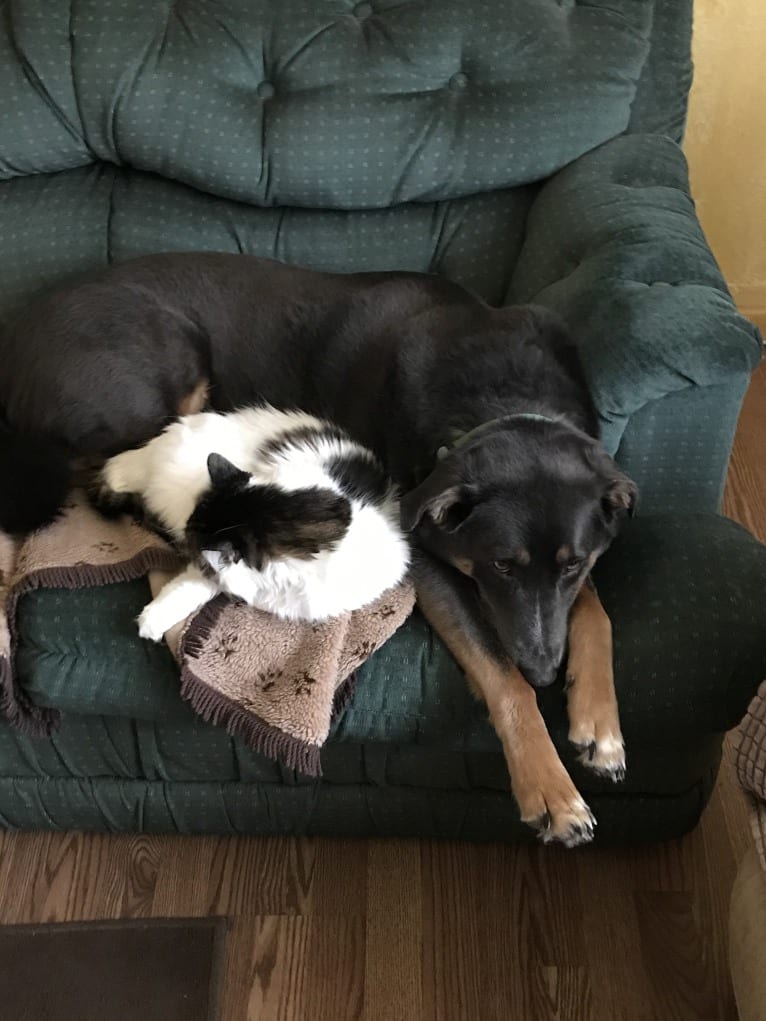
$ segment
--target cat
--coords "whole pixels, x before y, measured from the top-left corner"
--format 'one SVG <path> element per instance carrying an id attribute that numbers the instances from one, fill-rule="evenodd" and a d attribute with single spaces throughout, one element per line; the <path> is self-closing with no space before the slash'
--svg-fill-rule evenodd
<path id="1" fill-rule="evenodd" d="M 92 496 L 97 507 L 107 515 L 129 511 L 169 540 L 189 563 L 183 572 L 163 587 L 138 617 L 140 636 L 154 641 L 221 592 L 283 618 L 318 622 L 362 607 L 402 580 L 409 566 L 409 546 L 400 528 L 397 491 L 374 455 L 334 425 L 299 411 L 282 411 L 263 404 L 229 413 L 202 412 L 181 417 L 143 446 L 111 457 L 100 470 Z"/>

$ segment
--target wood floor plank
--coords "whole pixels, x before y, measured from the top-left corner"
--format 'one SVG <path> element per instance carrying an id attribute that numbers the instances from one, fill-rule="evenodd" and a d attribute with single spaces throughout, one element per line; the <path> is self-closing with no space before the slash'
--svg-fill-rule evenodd
<path id="1" fill-rule="evenodd" d="M 366 899 L 364 1021 L 409 1021 L 422 1016 L 422 892 L 421 849 L 418 841 L 372 841 L 367 853 L 367 895 Z"/>
<path id="2" fill-rule="evenodd" d="M 368 885 L 368 860 L 369 842 L 364 840 L 338 839 L 305 840 L 303 844 L 311 846 L 314 857 L 313 878 L 310 897 L 303 911 L 318 916 L 339 914 L 364 916 L 367 911 Z"/>
<path id="3" fill-rule="evenodd" d="M 487 990 L 482 988 L 481 958 L 487 946 L 482 934 L 482 920 L 477 897 L 477 885 L 492 880 L 482 870 L 481 856 L 484 848 L 473 848 L 474 853 L 467 852 L 466 846 L 452 842 L 437 844 L 427 841 L 422 844 L 423 911 L 423 1017 L 429 1021 L 462 1021 L 472 1017 L 490 1020 L 494 1017 L 487 1003 Z"/>
<path id="4" fill-rule="evenodd" d="M 434 844 L 423 845 L 423 946 L 424 1018 L 556 1018 L 564 990 L 573 987 L 588 989 L 580 892 L 576 883 L 579 855 L 537 846 Z M 551 967 L 562 969 L 560 982 L 551 984 Z"/>
<path id="5" fill-rule="evenodd" d="M 306 1021 L 358 1021 L 361 1016 L 364 984 L 364 919 L 357 916 L 339 917 L 283 916 L 256 918 L 252 942 L 250 991 L 246 1016 L 248 1021 Z"/>
<path id="6" fill-rule="evenodd" d="M 39 878 L 46 868 L 46 854 L 49 834 L 41 832 L 35 833 L 10 833 L 5 835 L 2 874 L 3 882 L 0 888 L 0 924 L 13 924 L 38 920 L 36 916 L 34 890 Z"/>
<path id="7" fill-rule="evenodd" d="M 3 900 L 2 892 L 8 889 L 15 880 L 12 870 L 12 866 L 18 834 L 7 831 L 0 830 L 0 924 L 2 924 Z"/>
<path id="8" fill-rule="evenodd" d="M 308 842 L 289 837 L 245 838 L 213 837 L 208 912 L 216 914 L 280 915 L 303 913 L 309 900 L 314 866 L 315 848 Z"/>
<path id="9" fill-rule="evenodd" d="M 563 965 L 558 967 L 537 967 L 533 976 L 540 982 L 541 993 L 534 999 L 543 1006 L 534 1017 L 543 1018 L 547 1021 L 594 1021 L 601 1016 L 597 1013 L 588 969 L 584 967 Z"/>
<path id="10" fill-rule="evenodd" d="M 723 803 L 726 797 L 724 784 L 719 784 L 713 794 L 712 806 L 719 824 L 700 827 L 699 834 L 704 858 L 693 872 L 694 896 L 691 905 L 703 953 L 703 960 L 714 991 L 713 1003 L 717 1005 L 720 1017 L 736 1019 L 737 1015 L 728 964 L 728 934 L 730 896 L 740 859 L 736 853 L 724 810 Z M 738 790 L 730 793 L 739 804 L 743 803 L 742 792 Z"/>
<path id="11" fill-rule="evenodd" d="M 644 965 L 634 897 L 633 858 L 631 853 L 618 850 L 596 848 L 579 854 L 578 881 L 583 909 L 582 923 L 592 1001 L 592 1021 L 657 1021 L 663 1014 L 653 1014 L 654 998 Z"/>
<path id="12" fill-rule="evenodd" d="M 127 861 L 123 889 L 121 909 L 118 917 L 128 917 L 132 918 L 151 917 L 157 881 L 162 862 L 164 841 L 156 836 L 145 834 L 137 834 L 128 837 Z"/>
<path id="13" fill-rule="evenodd" d="M 123 859 L 127 844 L 126 838 L 112 837 L 106 834 L 93 834 L 87 839 L 76 833 L 19 834 L 10 868 L 12 879 L 2 893 L 0 912 L 4 922 L 48 922 L 113 917 L 122 901 L 124 868 Z"/>
<path id="14" fill-rule="evenodd" d="M 487 909 L 491 916 L 498 915 L 500 923 L 507 929 L 509 916 L 527 915 L 530 938 L 530 952 L 536 966 L 572 967 L 587 964 L 587 958 L 584 947 L 583 912 L 581 893 L 577 880 L 582 852 L 570 853 L 563 848 L 531 845 L 515 848 L 496 845 L 489 849 L 488 874 L 500 877 L 497 883 L 493 882 Z M 514 911 L 509 910 L 510 899 L 518 900 Z M 515 958 L 523 951 L 518 946 Z"/>
<path id="15" fill-rule="evenodd" d="M 223 968 L 220 1011 L 221 1021 L 248 1021 L 248 1007 L 256 980 L 253 970 L 254 943 L 258 928 L 252 915 L 233 915 L 228 917 Z M 262 1017 L 263 1021 L 271 1021 L 270 1015 L 263 1013 Z"/>
<path id="16" fill-rule="evenodd" d="M 181 916 L 196 917 L 217 913 L 209 910 L 209 895 L 207 881 L 210 874 L 215 842 L 207 837 L 185 837 L 170 836 L 162 839 L 162 854 L 152 899 L 151 913 L 153 917 L 174 917 Z"/>
<path id="17" fill-rule="evenodd" d="M 485 1017 L 501 1019 L 509 1017 L 549 1019 L 557 1018 L 562 1008 L 570 1009 L 573 994 L 577 990 L 587 1004 L 589 991 L 582 922 L 582 906 L 577 885 L 578 855 L 539 846 L 510 847 L 496 844 L 482 849 L 476 896 L 482 941 L 480 960 Z"/>
<path id="18" fill-rule="evenodd" d="M 367 842 L 358 840 L 313 840 L 302 838 L 228 838 L 213 838 L 208 907 L 209 913 L 224 915 L 235 913 L 254 915 L 365 913 Z"/>
<path id="19" fill-rule="evenodd" d="M 667 1021 L 720 1021 L 724 1018 L 736 1020 L 736 1010 L 732 1015 L 733 1003 L 727 1008 L 718 1000 L 716 986 L 707 951 L 709 942 L 701 936 L 693 911 L 693 895 L 678 892 L 654 891 L 634 894 L 643 963 L 660 1013 L 653 1015 Z"/>
<path id="20" fill-rule="evenodd" d="M 246 1016 L 249 1021 L 259 1021 L 263 1017 L 275 1021 L 296 1021 L 300 1017 L 309 950 L 309 920 L 294 916 L 265 916 L 251 920 L 254 924 L 251 942 L 250 980 Z"/>

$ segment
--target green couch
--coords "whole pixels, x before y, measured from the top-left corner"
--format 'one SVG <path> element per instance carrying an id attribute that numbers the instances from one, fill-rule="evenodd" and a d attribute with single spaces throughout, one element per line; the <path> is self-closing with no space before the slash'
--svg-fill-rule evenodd
<path id="1" fill-rule="evenodd" d="M 200 249 L 250 252 L 332 270 L 404 268 L 448 274 L 495 303 L 534 301 L 562 312 L 580 336 L 608 447 L 642 487 L 641 513 L 596 570 L 599 589 L 614 622 L 617 684 L 628 751 L 628 779 L 615 787 L 581 770 L 567 747 L 563 695 L 543 691 L 540 701 L 561 753 L 598 817 L 601 840 L 665 839 L 693 827 L 714 787 L 724 732 L 736 723 L 766 670 L 766 548 L 717 513 L 742 395 L 762 350 L 757 331 L 737 313 L 695 216 L 680 144 L 690 80 L 691 0 L 411 0 L 313 0 L 177 4 L 154 0 L 9 1 L 0 10 L 0 320 L 7 320 L 36 287 L 80 270 L 150 251 Z M 320 781 L 307 779 L 253 753 L 223 730 L 201 723 L 179 698 L 177 672 L 166 650 L 138 640 L 133 621 L 149 590 L 142 581 L 77 592 L 41 590 L 24 597 L 19 616 L 18 674 L 34 702 L 62 710 L 62 728 L 49 740 L 35 741 L 0 723 L 0 825 L 15 827 L 211 832 L 428 835 L 512 840 L 523 834 L 498 740 L 451 658 L 417 614 L 359 671 L 355 698 L 335 722 Z"/>

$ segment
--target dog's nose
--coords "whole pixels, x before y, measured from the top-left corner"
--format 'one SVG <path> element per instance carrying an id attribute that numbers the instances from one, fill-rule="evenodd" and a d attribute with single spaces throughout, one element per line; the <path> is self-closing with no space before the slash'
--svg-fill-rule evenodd
<path id="1" fill-rule="evenodd" d="M 535 688 L 544 688 L 549 686 L 556 680 L 558 669 L 556 662 L 539 660 L 532 662 L 518 661 L 518 667 L 525 679 Z"/>
<path id="2" fill-rule="evenodd" d="M 546 688 L 553 684 L 559 674 L 559 662 L 556 658 L 544 657 L 521 657 L 515 662 L 524 677 L 534 688 Z"/>

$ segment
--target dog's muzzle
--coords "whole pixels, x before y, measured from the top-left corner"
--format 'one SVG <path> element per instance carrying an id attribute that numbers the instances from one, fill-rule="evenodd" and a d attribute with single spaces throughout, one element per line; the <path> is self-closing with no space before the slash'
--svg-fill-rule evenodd
<path id="1" fill-rule="evenodd" d="M 520 659 L 516 661 L 518 668 L 526 680 L 535 688 L 545 688 L 551 685 L 557 678 L 560 661 L 538 658 L 526 659 Z"/>

